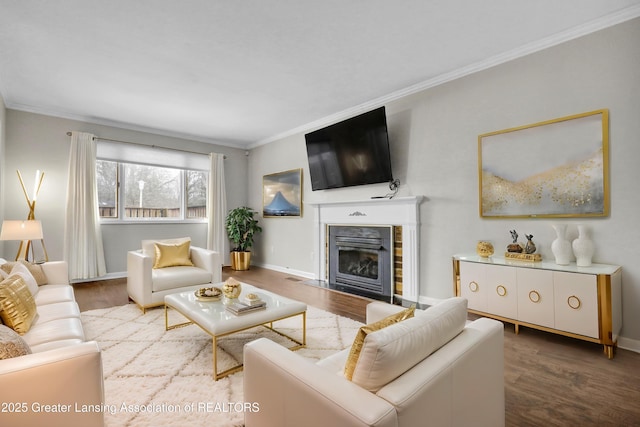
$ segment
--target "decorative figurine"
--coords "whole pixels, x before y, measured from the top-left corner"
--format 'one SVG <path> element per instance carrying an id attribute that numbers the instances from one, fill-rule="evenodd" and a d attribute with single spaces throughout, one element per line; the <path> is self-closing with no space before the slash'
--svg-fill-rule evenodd
<path id="1" fill-rule="evenodd" d="M 483 258 L 487 258 L 494 254 L 494 248 L 491 242 L 487 241 L 478 241 L 476 248 L 476 251 L 479 256 Z"/>
<path id="2" fill-rule="evenodd" d="M 526 239 L 527 237 L 527 242 L 525 246 L 524 250 L 526 254 L 534 254 L 536 251 L 536 247 L 532 240 L 533 236 L 532 234 L 530 235 L 525 234 Z"/>
<path id="3" fill-rule="evenodd" d="M 513 242 L 507 246 L 507 252 L 516 253 L 522 253 L 523 251 L 523 247 L 518 242 L 518 234 L 516 230 L 510 230 L 511 235 Z"/>

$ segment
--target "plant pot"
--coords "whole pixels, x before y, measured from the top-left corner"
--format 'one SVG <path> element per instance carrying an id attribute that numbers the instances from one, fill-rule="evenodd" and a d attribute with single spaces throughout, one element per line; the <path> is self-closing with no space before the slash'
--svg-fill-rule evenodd
<path id="1" fill-rule="evenodd" d="M 234 270 L 248 270 L 249 268 L 251 256 L 251 252 L 233 251 L 231 253 L 231 268 Z"/>

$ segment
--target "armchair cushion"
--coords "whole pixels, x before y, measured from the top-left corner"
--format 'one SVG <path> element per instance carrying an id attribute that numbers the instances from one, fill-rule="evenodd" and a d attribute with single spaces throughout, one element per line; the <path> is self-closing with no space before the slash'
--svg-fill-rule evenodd
<path id="1" fill-rule="evenodd" d="M 395 313 L 369 325 L 362 326 L 358 332 L 351 347 L 344 370 L 344 374 L 347 379 L 352 380 L 353 372 L 355 368 L 366 337 L 369 334 L 401 321 L 405 320 L 414 316 L 415 306 L 412 307 L 397 313 Z"/>
<path id="2" fill-rule="evenodd" d="M 451 340 L 463 330 L 467 317 L 467 300 L 463 298 L 450 298 L 439 304 L 429 308 L 419 315 L 371 333 L 365 337 L 358 361 L 353 372 L 352 381 L 371 392 L 375 392 L 407 371 Z"/>
<path id="3" fill-rule="evenodd" d="M 178 266 L 194 266 L 190 258 L 190 241 L 186 241 L 179 244 L 169 244 L 157 243 L 154 245 L 155 249 L 155 260 L 153 268 L 155 269 Z"/>
<path id="4" fill-rule="evenodd" d="M 146 256 L 151 257 L 152 261 L 152 265 L 154 265 L 156 257 L 155 246 L 156 243 L 167 244 L 180 244 L 192 240 L 188 237 L 184 237 L 182 238 L 162 239 L 142 240 L 141 245 L 142 253 Z"/>
<path id="5" fill-rule="evenodd" d="M 152 288 L 154 292 L 180 288 L 188 286 L 211 283 L 212 279 L 212 273 L 202 268 L 183 266 L 177 266 L 168 268 L 154 269 L 152 272 Z"/>

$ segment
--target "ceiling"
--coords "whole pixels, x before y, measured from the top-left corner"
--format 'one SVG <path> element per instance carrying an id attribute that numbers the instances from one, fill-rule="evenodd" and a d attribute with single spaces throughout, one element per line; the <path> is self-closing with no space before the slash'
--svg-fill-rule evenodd
<path id="1" fill-rule="evenodd" d="M 243 148 L 254 147 L 294 133 L 307 131 L 377 106 L 394 99 L 606 27 L 640 16 L 640 0 L 457 0 L 321 0 L 135 0 L 21 0 L 0 0 L 0 92 L 8 108 Z"/>

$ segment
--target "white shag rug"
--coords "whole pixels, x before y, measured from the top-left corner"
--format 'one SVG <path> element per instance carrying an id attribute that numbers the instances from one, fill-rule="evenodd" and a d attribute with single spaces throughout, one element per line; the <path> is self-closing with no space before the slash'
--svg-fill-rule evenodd
<path id="1" fill-rule="evenodd" d="M 87 311 L 81 314 L 87 340 L 97 340 L 102 351 L 105 391 L 105 422 L 108 427 L 167 426 L 240 426 L 244 425 L 243 373 L 239 372 L 216 381 L 212 378 L 212 338 L 195 324 L 165 332 L 165 317 L 163 308 L 147 310 L 145 315 L 134 303 L 123 306 Z M 311 360 L 318 360 L 350 346 L 361 323 L 309 306 L 307 313 L 307 347 L 296 351 L 300 355 Z M 262 327 L 258 327 L 218 340 L 218 372 L 236 365 L 242 358 L 242 348 L 245 343 L 260 337 L 267 337 L 287 347 L 293 346 L 292 342 Z M 301 316 L 274 323 L 275 328 L 301 340 Z M 186 321 L 177 312 L 170 310 L 170 324 Z"/>

